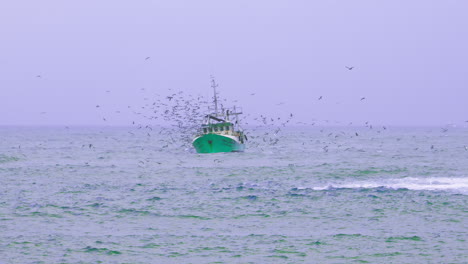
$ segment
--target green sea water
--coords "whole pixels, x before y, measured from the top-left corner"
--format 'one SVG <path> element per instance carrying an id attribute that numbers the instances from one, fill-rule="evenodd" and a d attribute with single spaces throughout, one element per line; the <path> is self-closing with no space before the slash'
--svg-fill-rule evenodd
<path id="1" fill-rule="evenodd" d="M 129 132 L 129 128 L 24 128 L 2 127 L 0 131 L 0 263 L 467 263 L 468 163 L 468 128 L 452 128 L 447 131 L 436 128 L 392 128 L 376 130 L 353 128 L 289 128 L 274 136 L 279 140 L 265 140 L 266 131 L 251 131 L 244 153 L 196 154 L 188 143 L 163 134 Z"/>

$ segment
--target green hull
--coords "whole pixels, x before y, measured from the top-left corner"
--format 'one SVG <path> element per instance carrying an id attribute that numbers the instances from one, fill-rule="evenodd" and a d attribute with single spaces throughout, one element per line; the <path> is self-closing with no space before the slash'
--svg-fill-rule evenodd
<path id="1" fill-rule="evenodd" d="M 244 151 L 245 145 L 229 137 L 216 134 L 205 134 L 201 136 L 196 138 L 195 138 L 192 144 L 198 153 L 208 153 L 229 152 L 235 152 Z"/>

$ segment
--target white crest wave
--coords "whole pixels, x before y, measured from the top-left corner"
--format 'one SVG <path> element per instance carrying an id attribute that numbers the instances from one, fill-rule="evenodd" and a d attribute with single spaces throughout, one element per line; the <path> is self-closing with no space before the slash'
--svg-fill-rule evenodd
<path id="1" fill-rule="evenodd" d="M 389 179 L 384 179 L 372 181 L 360 181 L 337 183 L 333 183 L 320 187 L 312 187 L 313 190 L 325 190 L 333 188 L 348 188 L 352 189 L 359 188 L 377 188 L 381 187 L 395 189 L 424 190 L 445 191 L 453 191 L 464 194 L 468 194 L 468 177 L 458 177 L 454 178 L 448 177 L 435 177 L 423 178 L 407 177 L 409 178 Z"/>

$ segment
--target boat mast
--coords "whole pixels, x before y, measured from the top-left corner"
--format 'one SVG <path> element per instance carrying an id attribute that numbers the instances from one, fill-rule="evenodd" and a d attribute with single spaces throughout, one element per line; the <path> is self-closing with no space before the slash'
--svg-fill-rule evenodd
<path id="1" fill-rule="evenodd" d="M 218 83 L 217 85 L 216 83 L 213 76 L 211 76 L 211 84 L 212 82 L 211 86 L 214 90 L 214 98 L 215 112 L 215 116 L 218 116 L 218 112 L 217 97 L 216 87 L 218 87 Z"/>

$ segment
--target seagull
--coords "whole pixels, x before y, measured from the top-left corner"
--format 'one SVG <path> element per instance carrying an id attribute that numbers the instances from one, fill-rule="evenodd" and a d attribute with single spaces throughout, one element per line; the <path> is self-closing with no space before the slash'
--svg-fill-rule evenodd
<path id="1" fill-rule="evenodd" d="M 349 66 L 344 66 L 349 70 L 353 70 L 354 66 L 348 67 Z"/>
<path id="2" fill-rule="evenodd" d="M 41 78 L 42 76 L 41 75 L 37 75 L 36 78 Z"/>
<path id="3" fill-rule="evenodd" d="M 367 98 L 363 97 L 359 100 L 361 101 L 366 99 Z"/>
<path id="4" fill-rule="evenodd" d="M 317 99 L 320 100 L 324 97 L 322 96 L 321 96 Z"/>
<path id="5" fill-rule="evenodd" d="M 150 58 L 151 57 L 146 57 L 145 60 L 149 60 Z"/>

